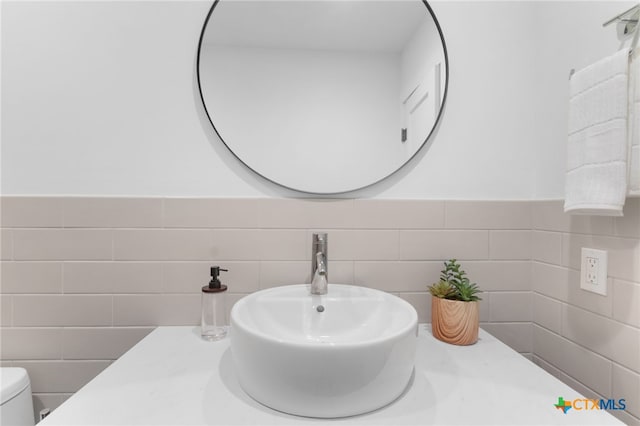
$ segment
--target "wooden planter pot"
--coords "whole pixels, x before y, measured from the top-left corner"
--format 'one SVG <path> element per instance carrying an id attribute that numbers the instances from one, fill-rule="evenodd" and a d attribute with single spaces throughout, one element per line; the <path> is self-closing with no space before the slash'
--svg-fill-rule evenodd
<path id="1" fill-rule="evenodd" d="M 467 302 L 445 299 L 437 297 L 432 297 L 432 332 L 434 337 L 445 342 L 458 345 L 470 345 L 476 343 L 478 339 L 479 321 L 479 304 L 477 301 L 471 302 Z"/>

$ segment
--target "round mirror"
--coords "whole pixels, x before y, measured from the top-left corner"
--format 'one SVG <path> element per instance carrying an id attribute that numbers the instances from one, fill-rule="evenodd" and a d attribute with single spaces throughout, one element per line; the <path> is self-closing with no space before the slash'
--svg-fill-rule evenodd
<path id="1" fill-rule="evenodd" d="M 407 163 L 427 141 L 440 116 L 447 92 L 448 70 L 447 52 L 441 30 L 429 4 L 419 0 L 255 0 L 217 0 L 209 12 L 200 39 L 197 68 L 200 93 L 209 118 L 219 137 L 237 158 L 258 174 L 282 186 L 309 193 L 328 194 L 346 192 L 366 187 L 387 177 Z"/>

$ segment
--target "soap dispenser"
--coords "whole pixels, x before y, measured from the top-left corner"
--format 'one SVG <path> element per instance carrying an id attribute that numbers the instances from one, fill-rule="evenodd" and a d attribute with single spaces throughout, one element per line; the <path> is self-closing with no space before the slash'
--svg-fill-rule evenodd
<path id="1" fill-rule="evenodd" d="M 227 269 L 222 269 L 218 265 L 210 268 L 211 274 L 211 279 L 208 285 L 202 287 L 201 338 L 210 341 L 216 341 L 225 337 L 227 333 L 226 308 L 226 294 L 227 286 L 221 283 L 219 276 L 221 271 L 227 272 Z"/>

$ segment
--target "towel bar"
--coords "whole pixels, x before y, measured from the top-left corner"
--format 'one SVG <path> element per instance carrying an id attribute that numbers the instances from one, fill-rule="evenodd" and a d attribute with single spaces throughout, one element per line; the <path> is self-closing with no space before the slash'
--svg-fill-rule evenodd
<path id="1" fill-rule="evenodd" d="M 635 6 L 634 6 L 603 23 L 603 28 L 615 22 L 626 22 L 624 34 L 628 34 L 631 30 L 634 32 L 632 40 L 630 44 L 628 53 L 630 60 L 633 59 L 633 55 L 638 42 L 640 31 L 636 31 L 640 17 L 640 4 Z M 576 69 L 571 69 L 569 75 L 569 79 L 570 81 Z"/>
<path id="2" fill-rule="evenodd" d="M 637 24 L 638 20 L 638 15 L 632 18 L 628 18 L 629 15 L 632 15 L 640 11 L 640 5 L 636 5 L 634 6 L 603 23 L 603 28 L 615 22 L 620 22 L 620 21 Z M 625 33 L 626 35 L 626 30 Z"/>
<path id="3" fill-rule="evenodd" d="M 625 35 L 635 31 L 637 27 L 640 14 L 640 5 L 636 5 L 614 17 L 603 24 L 603 28 L 615 22 L 625 22 L 624 31 Z"/>

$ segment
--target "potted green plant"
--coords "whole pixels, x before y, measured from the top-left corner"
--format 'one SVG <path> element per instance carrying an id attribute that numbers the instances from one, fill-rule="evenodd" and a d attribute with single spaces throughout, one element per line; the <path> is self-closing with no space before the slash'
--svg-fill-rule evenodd
<path id="1" fill-rule="evenodd" d="M 466 277 L 466 273 L 455 258 L 444 262 L 446 268 L 441 271 L 440 281 L 428 287 L 432 297 L 432 332 L 435 337 L 445 342 L 458 345 L 472 345 L 478 340 L 479 320 L 479 295 L 480 289 Z"/>

